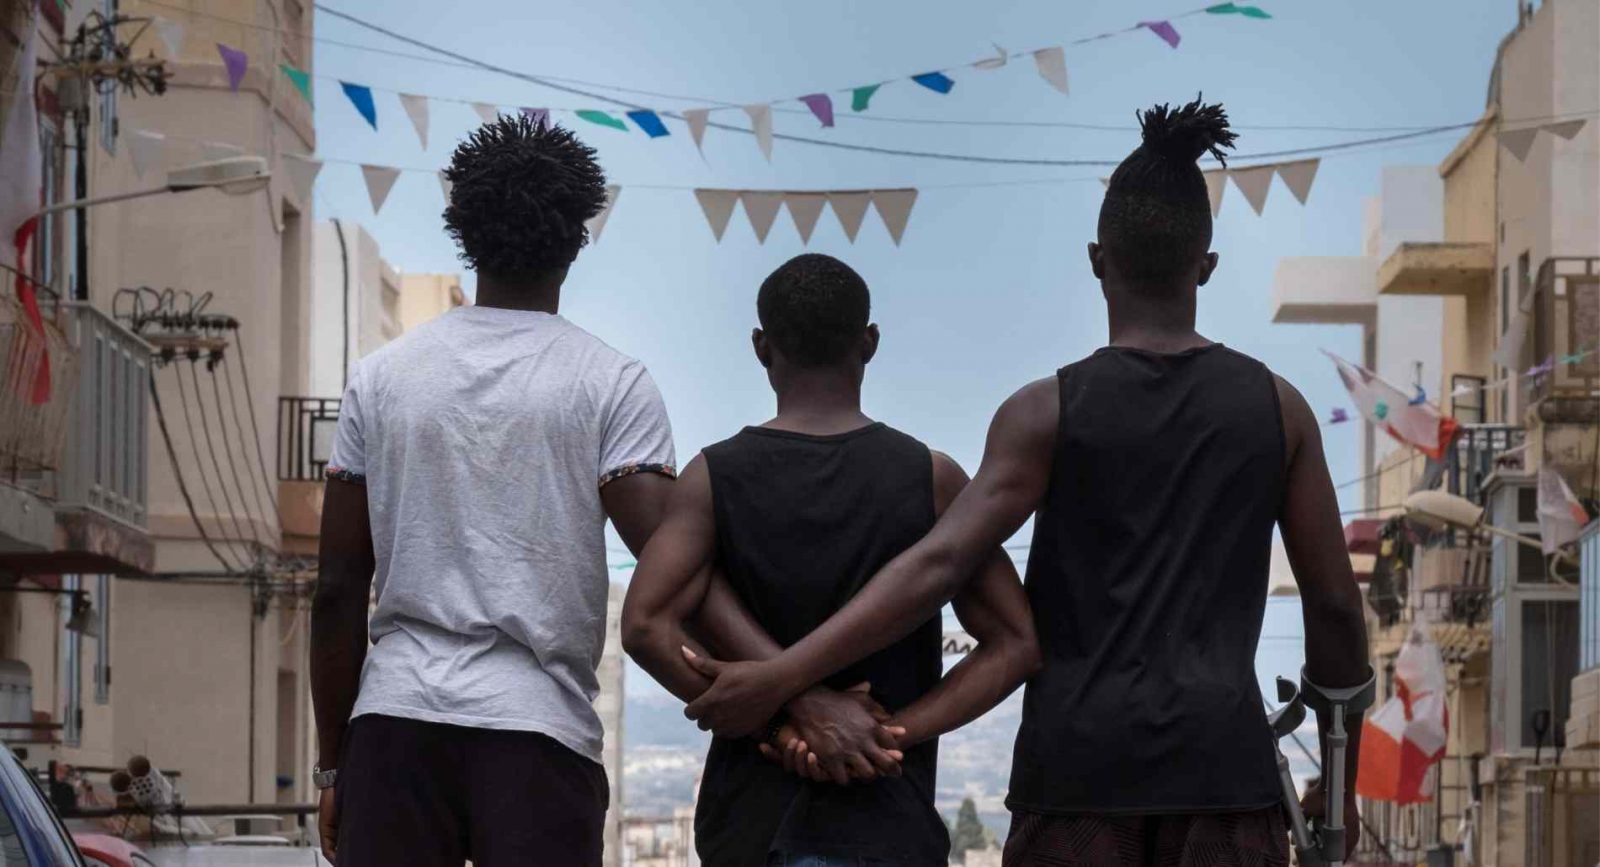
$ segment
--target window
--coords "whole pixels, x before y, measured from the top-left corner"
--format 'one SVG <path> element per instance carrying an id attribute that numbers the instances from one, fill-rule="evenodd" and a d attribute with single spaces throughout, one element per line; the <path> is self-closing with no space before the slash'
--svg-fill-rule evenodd
<path id="1" fill-rule="evenodd" d="M 111 600 L 111 575 L 97 575 L 97 586 L 94 598 L 95 612 L 99 633 L 96 639 L 96 660 L 94 672 L 94 700 L 97 705 L 109 704 L 110 698 L 111 674 L 110 656 Z"/>
<path id="2" fill-rule="evenodd" d="M 1530 252 L 1526 250 L 1519 255 L 1517 264 L 1518 272 L 1518 284 L 1517 289 L 1519 305 L 1525 302 L 1532 285 L 1532 277 Z"/>
<path id="3" fill-rule="evenodd" d="M 1600 533 L 1592 530 L 1583 536 L 1580 543 L 1581 561 L 1580 602 L 1581 617 L 1580 638 L 1580 667 L 1584 670 L 1600 667 Z"/>
<path id="4" fill-rule="evenodd" d="M 1579 606 L 1576 600 L 1526 600 L 1522 602 L 1521 671 L 1521 743 L 1524 748 L 1534 747 L 1538 742 L 1533 725 L 1534 714 L 1548 710 L 1550 717 L 1549 727 L 1542 739 L 1547 750 L 1551 747 L 1558 731 L 1564 731 L 1571 704 L 1571 680 L 1577 675 Z"/>
<path id="5" fill-rule="evenodd" d="M 33 247 L 34 260 L 32 272 L 37 282 L 55 288 L 58 226 L 64 215 L 56 214 L 40 219 Z M 59 149 L 59 131 L 41 122 L 40 130 L 42 203 L 46 208 L 59 202 L 60 166 L 57 160 Z"/>
<path id="6" fill-rule="evenodd" d="M 1484 389 L 1487 380 L 1483 377 L 1457 374 L 1451 377 L 1451 414 L 1460 424 L 1481 424 L 1485 422 L 1485 398 Z"/>

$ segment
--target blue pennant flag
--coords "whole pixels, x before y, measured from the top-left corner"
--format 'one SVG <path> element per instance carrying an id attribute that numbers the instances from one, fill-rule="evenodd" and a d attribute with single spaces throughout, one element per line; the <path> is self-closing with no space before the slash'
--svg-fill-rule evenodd
<path id="1" fill-rule="evenodd" d="M 1414 385 L 1416 392 L 1413 398 L 1408 402 L 1410 406 L 1418 406 L 1427 402 L 1427 395 L 1425 389 L 1420 385 Z"/>
<path id="2" fill-rule="evenodd" d="M 648 110 L 626 111 L 626 116 L 651 138 L 665 137 L 670 134 L 655 111 Z"/>
<path id="3" fill-rule="evenodd" d="M 341 86 L 344 92 L 361 116 L 376 130 L 377 126 L 376 112 L 371 89 L 367 86 L 341 81 Z"/>
<path id="4" fill-rule="evenodd" d="M 912 80 L 922 86 L 941 94 L 948 94 L 956 83 L 942 72 L 930 72 L 912 76 Z"/>

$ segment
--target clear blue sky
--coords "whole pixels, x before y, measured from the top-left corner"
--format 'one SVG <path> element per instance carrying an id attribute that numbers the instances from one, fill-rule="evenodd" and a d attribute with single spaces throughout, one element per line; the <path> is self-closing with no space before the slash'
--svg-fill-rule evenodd
<path id="1" fill-rule="evenodd" d="M 895 247 L 873 214 L 853 246 L 826 213 L 808 249 L 839 255 L 867 277 L 884 345 L 866 380 L 867 410 L 975 468 L 991 411 L 1015 388 L 1093 350 L 1105 340 L 1104 307 L 1082 250 L 1094 231 L 1105 169 L 986 166 L 853 153 L 778 141 L 769 166 L 748 135 L 710 130 L 703 161 L 677 120 L 665 140 L 607 129 L 555 113 L 599 150 L 606 171 L 624 190 L 600 243 L 582 253 L 566 285 L 562 313 L 650 366 L 669 403 L 681 460 L 774 409 L 767 384 L 748 347 L 756 287 L 769 270 L 803 249 L 786 213 L 762 247 L 738 211 L 721 244 L 715 242 L 690 191 L 642 188 L 651 185 L 806 189 L 915 186 L 923 188 L 902 247 Z M 1515 20 L 1514 0 L 1418 0 L 1406 3 L 1307 3 L 1300 0 L 1260 0 L 1273 21 L 1207 15 L 1177 22 L 1183 45 L 1175 51 L 1146 31 L 1067 49 L 1071 96 L 1050 90 L 1025 59 L 996 72 L 957 71 L 955 92 L 943 97 L 901 80 L 879 91 L 870 115 L 999 121 L 1065 121 L 1126 127 L 1110 131 L 969 126 L 913 126 L 845 120 L 826 131 L 807 115 L 775 114 L 776 130 L 877 146 L 1021 157 L 1121 159 L 1137 142 L 1132 112 L 1155 101 L 1188 100 L 1198 90 L 1226 104 L 1247 153 L 1341 142 L 1383 132 L 1262 130 L 1269 126 L 1393 127 L 1471 122 L 1481 113 L 1496 43 Z M 330 6 L 519 71 L 744 103 L 843 88 L 980 59 L 997 43 L 1011 50 L 1034 49 L 1194 9 L 1202 0 L 1110 2 L 817 2 L 754 4 L 724 0 L 649 5 L 619 0 L 548 4 L 477 0 L 446 10 L 434 3 L 328 0 Z M 1358 254 L 1363 198 L 1375 194 L 1383 164 L 1436 164 L 1458 138 L 1448 135 L 1326 158 L 1305 207 L 1276 180 L 1261 218 L 1230 188 L 1215 234 L 1222 265 L 1201 295 L 1201 332 L 1265 361 L 1303 390 L 1319 413 L 1347 402 L 1319 346 L 1358 357 L 1356 328 L 1271 325 L 1271 278 L 1280 256 Z M 423 152 L 393 93 L 377 92 L 379 130 L 370 130 L 340 92 L 335 77 L 388 89 L 510 106 L 612 107 L 492 74 L 321 44 L 315 51 L 317 149 L 326 158 L 430 169 L 444 166 L 454 142 L 479 121 L 468 105 L 433 103 L 430 148 Z M 330 163 L 319 178 L 316 218 L 346 218 L 367 226 L 389 261 L 407 272 L 460 270 L 439 218 L 443 200 L 434 176 L 403 174 L 380 216 L 373 216 L 357 167 Z M 1357 477 L 1358 427 L 1328 428 L 1328 456 L 1336 482 Z M 320 37 L 416 52 L 320 13 Z M 1291 672 L 1299 655 L 1289 642 L 1268 642 L 1262 667 Z M 691 108 L 704 102 L 622 96 L 665 109 Z M 940 189 L 942 185 L 1036 180 L 1059 183 Z M 1268 634 L 1298 629 L 1297 618 L 1273 615 Z M 1357 506 L 1358 486 L 1341 491 L 1344 508 Z M 738 111 L 713 116 L 741 124 Z"/>

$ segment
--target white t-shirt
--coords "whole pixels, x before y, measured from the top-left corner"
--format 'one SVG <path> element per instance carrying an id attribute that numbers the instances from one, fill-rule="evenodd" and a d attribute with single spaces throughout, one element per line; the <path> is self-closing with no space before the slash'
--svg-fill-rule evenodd
<path id="1" fill-rule="evenodd" d="M 675 473 L 670 426 L 659 392 L 643 366 L 557 315 L 473 306 L 453 310 L 363 359 L 351 374 L 341 408 L 329 476 L 366 483 L 376 558 L 376 605 L 371 622 L 371 641 L 354 715 L 379 714 L 472 727 L 542 732 L 591 760 L 600 761 L 603 731 L 592 703 L 598 692 L 597 669 L 604 643 L 608 582 L 600 486 L 629 472 Z"/>

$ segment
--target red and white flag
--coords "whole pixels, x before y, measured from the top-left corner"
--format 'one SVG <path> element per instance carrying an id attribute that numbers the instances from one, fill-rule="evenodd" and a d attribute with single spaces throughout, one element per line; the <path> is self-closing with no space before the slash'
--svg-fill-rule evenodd
<path id="1" fill-rule="evenodd" d="M 47 403 L 51 391 L 50 361 L 46 347 L 44 325 L 33 282 L 22 275 L 27 272 L 27 251 L 37 228 L 42 188 L 42 167 L 35 97 L 39 13 L 33 10 L 19 35 L 23 45 L 17 63 L 16 86 L 6 106 L 4 126 L 0 128 L 0 262 L 16 270 L 15 289 L 29 327 L 21 331 L 22 338 L 11 349 L 22 357 L 7 360 L 8 369 L 27 373 L 28 381 L 15 384 L 31 404 Z"/>
<path id="2" fill-rule="evenodd" d="M 1355 405 L 1370 422 L 1403 443 L 1415 447 L 1430 458 L 1441 460 L 1456 432 L 1458 425 L 1454 418 L 1444 415 L 1435 407 L 1402 391 L 1370 371 L 1330 353 L 1326 353 L 1335 363 L 1337 370 Z"/>
<path id="3" fill-rule="evenodd" d="M 1543 463 L 1539 469 L 1537 488 L 1537 515 L 1543 551 L 1547 554 L 1553 554 L 1560 548 L 1577 540 L 1583 528 L 1590 520 L 1587 510 L 1574 494 L 1558 471 Z"/>
<path id="4" fill-rule="evenodd" d="M 1447 686 L 1442 656 L 1423 623 L 1414 626 L 1395 663 L 1396 694 L 1366 718 L 1363 727 L 1357 793 L 1364 797 L 1404 804 L 1426 802 L 1433 798 L 1428 784 L 1429 772 L 1445 754 L 1448 731 L 1448 711 L 1445 703 Z"/>

